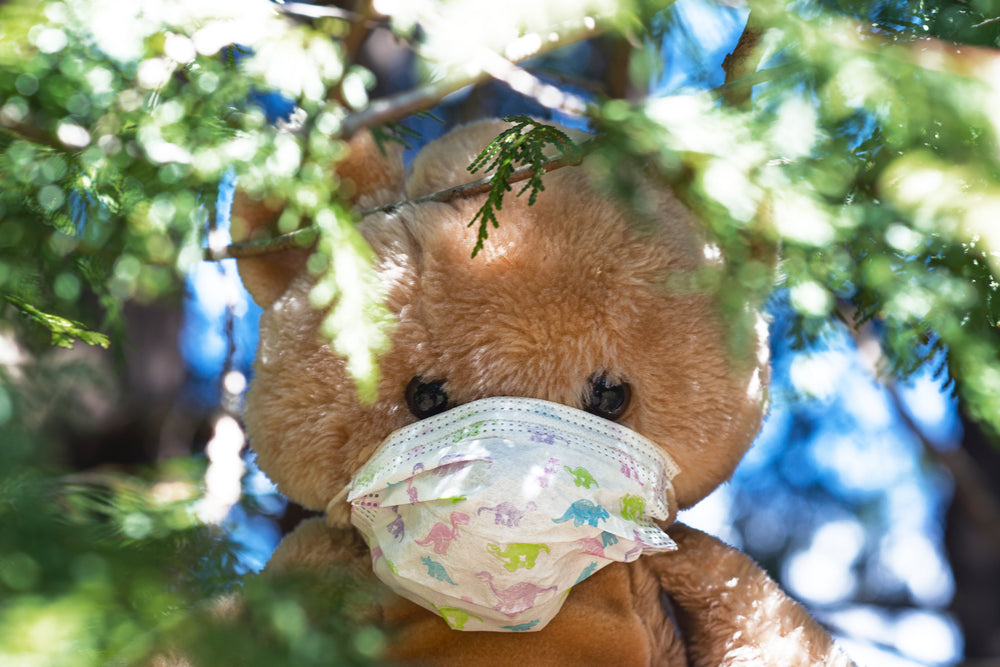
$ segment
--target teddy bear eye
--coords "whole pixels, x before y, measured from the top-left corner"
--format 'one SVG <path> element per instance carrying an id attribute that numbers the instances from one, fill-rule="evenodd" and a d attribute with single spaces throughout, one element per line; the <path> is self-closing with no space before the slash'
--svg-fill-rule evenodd
<path id="1" fill-rule="evenodd" d="M 445 411 L 448 407 L 448 397 L 443 387 L 445 380 L 425 381 L 418 376 L 413 378 L 408 384 L 405 391 L 405 397 L 408 408 L 418 419 L 423 419 Z"/>
<path id="2" fill-rule="evenodd" d="M 631 386 L 625 381 L 620 382 L 609 380 L 606 374 L 602 373 L 591 377 L 584 398 L 584 407 L 587 411 L 609 420 L 617 420 L 625 413 L 629 405 L 631 397 Z"/>

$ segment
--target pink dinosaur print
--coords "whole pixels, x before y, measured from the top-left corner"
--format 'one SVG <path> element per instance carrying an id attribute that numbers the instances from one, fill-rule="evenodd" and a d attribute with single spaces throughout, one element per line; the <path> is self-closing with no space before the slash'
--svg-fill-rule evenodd
<path id="1" fill-rule="evenodd" d="M 423 463 L 418 462 L 414 466 L 412 472 L 411 477 L 407 479 L 407 494 L 411 504 L 418 502 L 418 490 L 413 487 L 413 479 L 418 473 L 423 471 L 425 467 Z"/>
<path id="2" fill-rule="evenodd" d="M 645 486 L 640 479 L 638 469 L 633 459 L 623 453 L 619 452 L 619 456 L 621 463 L 621 473 L 627 478 L 634 479 L 638 482 L 640 486 Z"/>
<path id="3" fill-rule="evenodd" d="M 438 522 L 434 524 L 425 538 L 421 540 L 415 540 L 414 543 L 423 546 L 433 544 L 433 549 L 436 554 L 446 555 L 448 547 L 459 536 L 458 525 L 468 525 L 470 519 L 469 515 L 461 512 L 452 512 L 450 516 L 450 527 L 442 522 Z"/>
<path id="4" fill-rule="evenodd" d="M 493 583 L 493 577 L 491 573 L 484 571 L 476 575 L 479 579 L 486 582 L 492 592 L 498 599 L 498 604 L 493 608 L 511 618 L 522 612 L 532 608 L 536 597 L 540 594 L 559 589 L 554 585 L 545 589 L 529 582 L 520 582 L 506 589 L 498 590 Z"/>
<path id="5" fill-rule="evenodd" d="M 581 553 L 600 557 L 604 557 L 604 544 L 602 540 L 592 536 L 587 536 L 576 541 L 580 544 Z"/>

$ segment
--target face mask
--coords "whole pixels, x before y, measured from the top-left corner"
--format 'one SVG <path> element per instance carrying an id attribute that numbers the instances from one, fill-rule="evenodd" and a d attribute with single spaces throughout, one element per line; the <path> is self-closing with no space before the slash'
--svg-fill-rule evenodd
<path id="1" fill-rule="evenodd" d="M 347 498 L 352 506 L 352 521 L 370 546 L 375 574 L 397 593 L 439 614 L 453 628 L 463 630 L 516 631 L 541 630 L 557 612 L 572 587 L 612 561 L 631 562 L 644 553 L 675 550 L 675 543 L 651 521 L 672 519 L 676 509 L 671 482 L 679 468 L 658 446 L 629 429 L 577 409 L 535 399 L 489 398 L 467 404 L 393 432 L 353 479 Z"/>

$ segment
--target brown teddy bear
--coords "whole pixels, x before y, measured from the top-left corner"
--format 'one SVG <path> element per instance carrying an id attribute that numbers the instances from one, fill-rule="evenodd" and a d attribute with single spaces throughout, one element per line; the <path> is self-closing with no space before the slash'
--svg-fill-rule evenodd
<path id="1" fill-rule="evenodd" d="M 718 261 L 691 215 L 668 189 L 645 182 L 640 200 L 627 208 L 592 179 L 587 163 L 549 172 L 536 204 L 508 195 L 484 249 L 472 258 L 477 232 L 468 226 L 486 195 L 402 206 L 364 218 L 360 230 L 375 251 L 388 305 L 397 318 L 389 349 L 381 357 L 377 401 L 361 403 L 344 366 L 317 331 L 324 314 L 309 305 L 308 250 L 293 250 L 239 261 L 241 276 L 263 308 L 256 373 L 247 401 L 245 423 L 260 466 L 289 498 L 327 516 L 306 521 L 282 541 L 267 570 L 344 568 L 385 582 L 384 595 L 374 602 L 376 621 L 391 630 L 390 659 L 440 665 L 783 665 L 848 663 L 825 632 L 750 559 L 712 537 L 673 521 L 677 510 L 692 506 L 729 477 L 761 425 L 767 370 L 766 353 L 734 358 L 714 295 L 692 287 L 693 273 Z M 368 135 L 355 138 L 337 176 L 353 183 L 355 204 L 362 208 L 430 194 L 469 181 L 467 166 L 508 124 L 486 120 L 457 129 L 422 149 L 405 174 L 399 148 L 379 152 Z M 233 220 L 246 239 L 273 223 L 281 210 L 239 195 Z M 757 331 L 758 349 L 766 349 L 765 332 Z"/>

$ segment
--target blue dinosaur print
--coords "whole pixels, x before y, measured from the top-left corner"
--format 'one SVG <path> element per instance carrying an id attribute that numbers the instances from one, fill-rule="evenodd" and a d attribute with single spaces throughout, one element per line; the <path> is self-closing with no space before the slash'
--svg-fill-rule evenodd
<path id="1" fill-rule="evenodd" d="M 587 578 L 593 574 L 596 570 L 598 565 L 597 561 L 593 561 L 583 569 L 580 575 L 574 584 L 574 586 L 580 583 Z"/>
<path id="2" fill-rule="evenodd" d="M 449 576 L 443 565 L 440 563 L 427 556 L 422 556 L 421 560 L 428 570 L 428 575 L 440 581 L 446 582 L 452 585 L 458 585 Z"/>
<path id="3" fill-rule="evenodd" d="M 562 523 L 572 519 L 576 528 L 586 523 L 594 527 L 598 526 L 599 521 L 608 519 L 610 515 L 607 510 L 587 499 L 581 499 L 574 502 L 566 511 L 563 516 L 552 521 L 556 523 Z"/>
<path id="4" fill-rule="evenodd" d="M 611 533 L 606 531 L 602 531 L 601 536 L 602 546 L 606 548 L 606 547 L 611 546 L 617 544 L 619 540 L 617 536 Z"/>
<path id="5" fill-rule="evenodd" d="M 528 631 L 535 627 L 540 621 L 540 619 L 536 619 L 529 622 L 513 625 L 501 626 L 501 628 L 510 630 L 516 632 L 523 632 Z"/>

